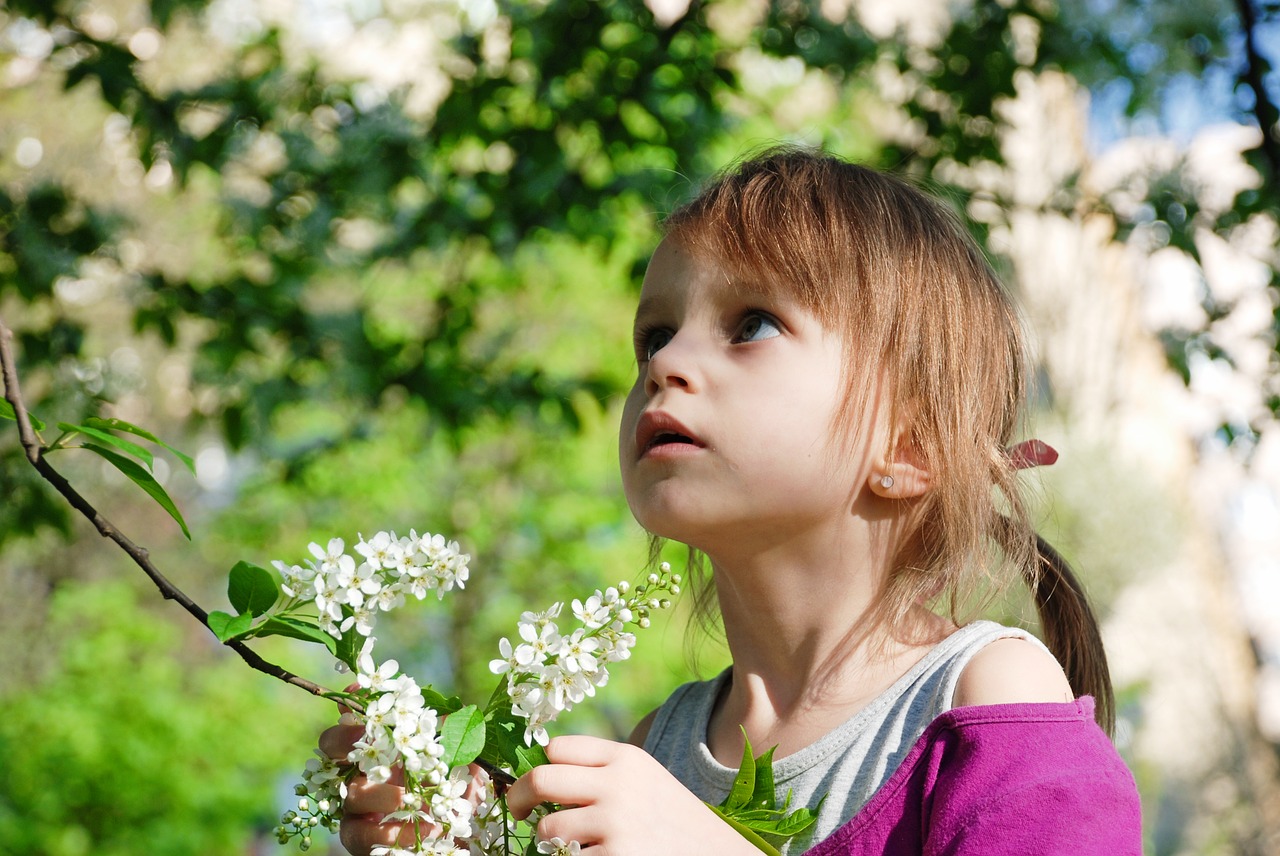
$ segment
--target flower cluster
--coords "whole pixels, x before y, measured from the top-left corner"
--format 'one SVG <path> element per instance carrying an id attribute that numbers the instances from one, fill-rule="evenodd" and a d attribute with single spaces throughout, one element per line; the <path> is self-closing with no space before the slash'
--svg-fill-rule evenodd
<path id="1" fill-rule="evenodd" d="M 509 815 L 497 778 L 507 782 L 539 761 L 526 747 L 549 742 L 545 725 L 608 682 L 608 664 L 628 658 L 636 640 L 629 627 L 648 627 L 650 611 L 668 607 L 682 580 L 665 565 L 635 588 L 624 582 L 570 604 L 579 626 L 562 635 L 557 625 L 564 604 L 521 615 L 517 644 L 503 638 L 491 669 L 504 677 L 484 708 L 448 698 L 401 673 L 397 660 L 375 661 L 373 631 L 378 615 L 434 591 L 438 597 L 467 583 L 469 557 L 441 535 L 411 533 L 407 538 L 386 531 L 358 541 L 349 555 L 341 538 L 308 546 L 312 557 L 300 565 L 272 562 L 281 575 L 282 600 L 256 610 L 253 594 L 269 574 L 264 569 L 240 570 L 239 594 L 230 595 L 234 606 L 254 622 L 244 633 L 293 636 L 323 643 L 355 674 L 356 686 L 331 695 L 348 706 L 341 722 L 363 729 L 346 758 L 334 760 L 320 753 L 307 764 L 296 805 L 285 812 L 275 833 L 282 844 L 296 837 L 304 850 L 310 848 L 314 829 L 336 830 L 351 779 L 363 775 L 370 783 L 402 785 L 401 806 L 385 816 L 415 830 L 413 844 L 373 848 L 372 856 L 506 856 L 521 839 L 520 851 L 532 852 L 539 809 L 519 824 Z M 540 843 L 537 852 L 569 852 L 572 845 Z M 518 727 L 511 733 L 512 715 L 527 721 L 521 747 Z"/>
<path id="2" fill-rule="evenodd" d="M 440 598 L 455 586 L 463 588 L 468 577 L 470 556 L 459 552 L 458 543 L 427 532 L 420 536 L 411 529 L 409 537 L 399 537 L 393 532 L 380 531 L 366 541 L 362 536 L 354 548 L 362 561 L 347 554 L 343 538 L 333 538 L 322 548 L 317 542 L 308 545 L 313 557 L 301 565 L 290 565 L 278 560 L 272 563 L 282 577 L 281 591 L 295 602 L 313 600 L 321 629 L 338 639 L 353 626 L 360 635 L 367 637 L 372 634 L 378 614 L 402 605 L 409 594 L 422 601 L 432 591 Z"/>
<path id="3" fill-rule="evenodd" d="M 669 564 L 663 562 L 658 573 L 651 573 L 645 583 L 632 589 L 625 581 L 581 601 L 575 598 L 571 604 L 573 616 L 582 624 L 567 634 L 561 634 L 555 621 L 563 608 L 560 602 L 543 612 L 524 612 L 517 627 L 521 641 L 514 646 L 505 636 L 499 643 L 500 658 L 490 661 L 491 672 L 507 675 L 507 692 L 514 712 L 526 720 L 525 744 L 548 743 L 547 724 L 606 684 L 609 676 L 607 664 L 628 658 L 636 636 L 625 628 L 629 624 L 647 628 L 650 610 L 668 608 L 671 602 L 666 596 L 679 594 L 681 577 L 672 573 Z"/>
<path id="4" fill-rule="evenodd" d="M 275 832 L 278 842 L 284 844 L 295 836 L 299 838 L 301 850 L 310 849 L 312 831 L 319 826 L 331 832 L 336 831 L 342 803 L 347 793 L 347 784 L 337 763 L 316 749 L 316 757 L 309 760 L 302 775 L 303 783 L 295 786 L 295 794 L 299 797 L 296 809 L 285 812 Z"/>
<path id="5" fill-rule="evenodd" d="M 346 780 L 358 771 L 375 785 L 391 781 L 394 771 L 403 779 L 404 791 L 401 808 L 385 818 L 414 824 L 421 839 L 414 849 L 386 848 L 387 854 L 432 854 L 436 856 L 462 856 L 472 851 L 456 842 L 473 839 L 494 841 L 492 805 L 497 801 L 491 784 L 482 773 L 478 779 L 465 765 L 449 770 L 438 728 L 441 720 L 436 710 L 427 705 L 421 688 L 411 677 L 401 674 L 395 659 L 376 666 L 371 653 L 376 639 L 368 638 L 357 662 L 357 681 L 367 702 L 363 713 L 344 713 L 343 723 L 364 725 L 364 733 L 347 757 L 345 770 L 322 753 L 308 763 L 299 792 L 298 809 L 286 812 L 275 832 L 282 843 L 300 835 L 303 849 L 310 847 L 310 830 L 318 825 L 334 830 L 346 792 Z M 470 792 L 474 780 L 479 797 Z"/>

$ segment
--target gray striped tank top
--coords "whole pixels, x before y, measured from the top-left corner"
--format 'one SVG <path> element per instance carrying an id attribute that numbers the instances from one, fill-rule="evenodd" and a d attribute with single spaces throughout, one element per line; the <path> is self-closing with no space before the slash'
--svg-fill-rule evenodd
<path id="1" fill-rule="evenodd" d="M 798 853 L 835 831 L 858 812 L 880 786 L 891 776 L 930 721 L 952 708 L 952 698 L 962 670 L 980 649 L 999 638 L 1018 637 L 1042 644 L 1025 631 L 979 620 L 958 630 L 938 644 L 882 694 L 841 725 L 806 748 L 774 761 L 775 782 L 780 806 L 790 790 L 793 807 L 813 806 L 827 793 L 815 826 L 791 844 L 790 852 Z M 701 799 L 716 805 L 726 797 L 737 770 L 716 762 L 707 745 L 707 729 L 714 704 L 730 675 L 729 669 L 712 680 L 681 685 L 659 709 L 643 747 Z M 753 747 L 757 753 L 769 747 Z"/>

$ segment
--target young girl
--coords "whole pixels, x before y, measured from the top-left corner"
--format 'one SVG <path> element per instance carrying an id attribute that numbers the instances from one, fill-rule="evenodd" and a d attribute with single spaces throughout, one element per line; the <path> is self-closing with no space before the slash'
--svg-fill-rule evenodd
<path id="1" fill-rule="evenodd" d="M 619 455 L 626 498 L 637 520 L 653 535 L 685 543 L 706 558 L 733 665 L 711 681 L 684 685 L 638 725 L 629 745 L 583 736 L 553 738 L 546 751 L 551 762 L 518 780 L 507 797 L 517 817 L 546 801 L 566 806 L 540 822 L 539 837 L 579 843 L 582 853 L 608 856 L 758 853 L 701 803 L 725 797 L 747 736 L 757 751 L 774 745 L 778 798 L 819 809 L 816 827 L 790 851 L 816 854 L 1140 854 L 1140 811 L 1133 780 L 1108 739 L 1113 702 L 1095 619 L 1069 570 L 1029 527 L 1016 475 L 1024 456 L 1009 451 L 1024 386 L 1023 344 L 1016 310 L 965 230 L 940 205 L 904 182 L 818 153 L 787 149 L 746 162 L 671 215 L 645 278 L 634 325 L 638 376 L 623 413 Z M 1035 593 L 1049 649 L 1023 631 L 984 621 L 961 623 L 962 610 L 1007 575 L 1023 575 Z M 399 806 L 398 788 L 357 784 L 348 798 L 342 840 L 355 854 L 394 840 L 400 831 L 377 814 Z M 351 733 L 331 728 L 321 743 L 335 757 L 349 749 Z"/>

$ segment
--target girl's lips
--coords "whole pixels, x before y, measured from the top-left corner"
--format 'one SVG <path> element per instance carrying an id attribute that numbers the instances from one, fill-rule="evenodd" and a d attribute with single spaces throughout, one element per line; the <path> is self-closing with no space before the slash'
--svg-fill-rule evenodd
<path id="1" fill-rule="evenodd" d="M 686 427 L 673 417 L 663 411 L 646 411 L 639 419 L 636 431 L 636 443 L 638 457 L 644 457 L 655 449 L 673 447 L 702 448 L 705 444 Z"/>

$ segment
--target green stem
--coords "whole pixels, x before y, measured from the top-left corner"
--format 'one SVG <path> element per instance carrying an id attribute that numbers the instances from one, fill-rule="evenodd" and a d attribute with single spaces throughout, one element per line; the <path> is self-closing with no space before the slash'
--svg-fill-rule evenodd
<path id="1" fill-rule="evenodd" d="M 504 853 L 510 855 L 509 826 L 509 814 L 505 791 L 498 795 L 502 810 L 503 844 Z"/>
<path id="2" fill-rule="evenodd" d="M 706 804 L 716 814 L 755 847 L 767 856 L 780 856 L 780 852 L 749 827 L 727 814 L 717 806 Z"/>
<path id="3" fill-rule="evenodd" d="M 55 451 L 62 448 L 65 448 L 68 441 L 79 433 L 75 431 L 65 431 L 50 444 L 44 447 L 46 452 Z"/>

